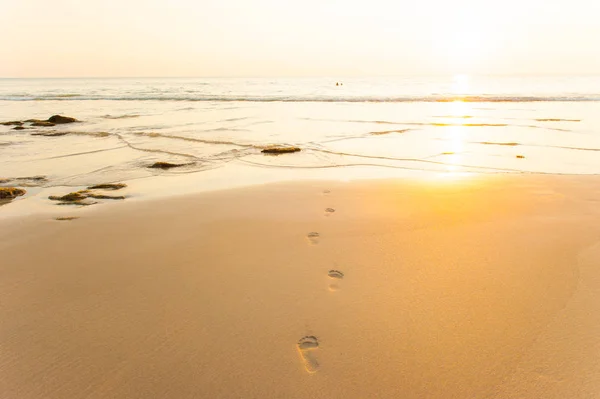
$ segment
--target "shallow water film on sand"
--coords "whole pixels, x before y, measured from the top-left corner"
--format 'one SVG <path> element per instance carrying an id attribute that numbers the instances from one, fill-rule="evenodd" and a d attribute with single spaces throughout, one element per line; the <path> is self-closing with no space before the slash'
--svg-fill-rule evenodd
<path id="1" fill-rule="evenodd" d="M 427 174 L 496 173 L 535 173 L 594 174 L 600 172 L 600 77 L 468 77 L 441 78 L 265 79 L 181 79 L 0 79 L 0 136 L 0 177 L 8 187 L 29 187 L 26 194 L 11 203 L 28 202 L 27 207 L 47 204 L 49 195 L 64 195 L 98 183 L 123 182 L 132 187 L 128 195 L 136 198 L 167 195 L 289 179 L 349 179 L 416 176 Z M 48 117 L 58 114 L 77 118 L 80 122 L 69 124 L 47 123 Z"/>

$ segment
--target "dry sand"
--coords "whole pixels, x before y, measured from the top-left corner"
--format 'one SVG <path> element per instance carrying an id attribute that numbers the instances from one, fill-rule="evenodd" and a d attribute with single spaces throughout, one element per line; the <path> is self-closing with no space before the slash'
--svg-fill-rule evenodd
<path id="1" fill-rule="evenodd" d="M 125 203 L 72 212 L 82 218 L 61 222 L 45 215 L 0 221 L 0 398 L 499 398 L 600 398 L 600 181 L 599 177 L 529 176 L 497 177 L 423 183 L 405 182 L 330 182 L 279 184 L 217 192 L 145 203 Z"/>

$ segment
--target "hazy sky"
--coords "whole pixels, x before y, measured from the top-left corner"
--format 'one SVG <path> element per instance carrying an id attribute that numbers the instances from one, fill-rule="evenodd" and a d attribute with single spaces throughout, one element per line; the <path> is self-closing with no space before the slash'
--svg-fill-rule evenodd
<path id="1" fill-rule="evenodd" d="M 0 0 L 0 77 L 159 76 L 315 76 L 487 73 L 538 73 L 545 74 L 600 73 L 600 0 L 413 0 L 46 0 Z"/>

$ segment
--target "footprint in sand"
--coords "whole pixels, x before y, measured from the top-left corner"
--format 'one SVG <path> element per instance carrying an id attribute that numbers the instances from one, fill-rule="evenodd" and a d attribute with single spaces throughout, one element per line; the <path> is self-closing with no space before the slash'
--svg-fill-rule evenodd
<path id="1" fill-rule="evenodd" d="M 319 348 L 319 343 L 317 337 L 313 336 L 305 336 L 299 340 L 297 344 L 297 348 L 305 368 L 308 373 L 313 373 L 317 372 L 319 368 L 319 364 L 315 356 L 315 351 Z"/>
<path id="2" fill-rule="evenodd" d="M 326 208 L 325 211 L 325 216 L 329 216 L 335 212 L 335 209 L 331 208 Z"/>
<path id="3" fill-rule="evenodd" d="M 328 272 L 328 276 L 332 279 L 336 280 L 340 280 L 343 279 L 344 275 L 341 271 L 335 270 L 331 270 Z M 336 291 L 340 289 L 339 285 L 337 283 L 333 283 L 329 285 L 329 290 L 332 291 Z"/>
<path id="4" fill-rule="evenodd" d="M 319 243 L 320 234 L 316 232 L 310 232 L 309 234 L 308 232 L 307 239 L 308 239 L 310 244 L 315 245 Z"/>

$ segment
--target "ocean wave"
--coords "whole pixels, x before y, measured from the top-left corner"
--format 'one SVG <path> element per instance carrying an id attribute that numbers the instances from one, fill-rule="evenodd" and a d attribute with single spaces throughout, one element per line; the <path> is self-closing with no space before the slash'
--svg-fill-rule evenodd
<path id="1" fill-rule="evenodd" d="M 145 132 L 136 132 L 135 135 L 140 136 L 144 136 L 152 138 L 164 138 L 169 139 L 182 140 L 191 142 L 195 142 L 207 144 L 226 145 L 231 145 L 240 147 L 255 148 L 260 148 L 255 145 L 246 143 L 236 142 L 225 140 L 220 140 L 216 139 L 212 140 L 196 138 L 187 137 L 171 135 L 163 134 L 152 132 L 149 133 Z"/>
<path id="2" fill-rule="evenodd" d="M 90 95 L 86 96 L 80 95 L 31 95 L 15 94 L 0 96 L 0 101 L 152 101 L 193 102 L 321 102 L 372 103 L 433 102 L 505 103 L 550 102 L 600 102 L 600 95 L 584 96 L 503 96 L 490 95 L 474 96 L 444 96 L 440 95 L 418 96 L 321 96 L 317 95 L 297 96 L 276 96 L 212 95 L 178 96 L 97 96 Z"/>
<path id="3" fill-rule="evenodd" d="M 137 118 L 141 116 L 138 114 L 125 114 L 123 115 L 115 115 L 117 116 L 110 115 L 106 115 L 102 116 L 102 118 L 107 119 L 124 119 Z"/>

